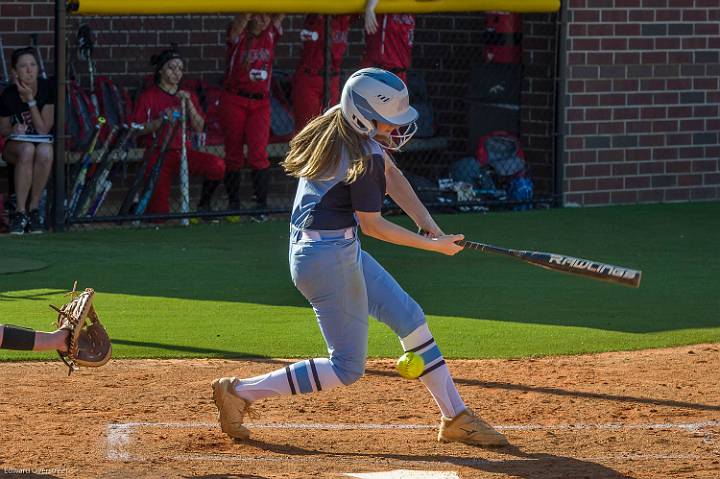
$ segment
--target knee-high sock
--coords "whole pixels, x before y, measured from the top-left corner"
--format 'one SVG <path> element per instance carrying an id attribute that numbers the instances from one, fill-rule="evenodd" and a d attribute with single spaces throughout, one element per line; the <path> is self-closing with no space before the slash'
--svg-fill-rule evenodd
<path id="1" fill-rule="evenodd" d="M 425 370 L 419 378 L 430 392 L 441 410 L 443 416 L 451 418 L 463 411 L 466 407 L 456 387 L 444 360 L 426 323 L 425 323 L 403 338 L 399 338 L 405 352 L 411 351 L 422 356 L 425 363 Z"/>
<path id="2" fill-rule="evenodd" d="M 264 375 L 239 380 L 236 386 L 236 391 L 239 396 L 249 401 L 254 401 L 268 397 L 309 393 L 332 389 L 343 384 L 335 373 L 330 359 L 322 358 L 301 361 Z"/>

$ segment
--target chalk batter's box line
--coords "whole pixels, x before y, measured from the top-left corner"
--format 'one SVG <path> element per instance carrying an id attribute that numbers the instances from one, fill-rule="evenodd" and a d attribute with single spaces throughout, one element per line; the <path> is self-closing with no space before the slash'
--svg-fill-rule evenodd
<path id="1" fill-rule="evenodd" d="M 129 422 L 107 424 L 107 450 L 106 457 L 111 460 L 131 462 L 144 461 L 144 457 L 130 454 L 125 448 L 131 444 L 131 435 L 136 429 L 145 428 L 174 429 L 218 429 L 218 423 L 190 422 Z M 542 430 L 673 430 L 696 432 L 704 429 L 720 426 L 720 421 L 705 421 L 693 423 L 668 423 L 628 424 L 616 423 L 594 424 L 569 424 L 547 425 L 530 424 L 518 425 L 503 425 L 495 426 L 498 430 L 519 431 Z M 436 425 L 410 424 L 394 424 L 332 423 L 328 424 L 316 423 L 267 423 L 263 424 L 249 423 L 246 426 L 252 429 L 317 430 L 420 430 L 435 429 Z M 267 462 L 291 461 L 296 462 L 315 462 L 310 458 L 284 458 L 189 454 L 173 456 L 166 459 L 177 461 L 191 461 L 195 460 L 229 462 L 262 461 Z M 621 455 L 577 458 L 587 460 L 667 460 L 702 459 L 703 457 L 690 454 L 674 454 L 670 455 L 654 454 L 643 455 L 631 454 L 619 454 Z M 458 458 L 462 464 L 475 465 L 485 462 L 497 462 L 502 460 L 482 459 L 484 460 L 471 459 L 465 460 Z M 534 458 L 525 458 L 521 460 L 538 460 Z"/>

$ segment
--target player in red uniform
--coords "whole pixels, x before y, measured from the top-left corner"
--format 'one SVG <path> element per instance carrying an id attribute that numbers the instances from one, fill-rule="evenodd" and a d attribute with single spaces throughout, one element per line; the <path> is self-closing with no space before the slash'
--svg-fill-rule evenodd
<path id="1" fill-rule="evenodd" d="M 167 49 L 150 61 L 155 67 L 155 83 L 141 93 L 135 105 L 131 121 L 145 125 L 145 131 L 164 138 L 166 131 L 159 132 L 163 115 L 181 110 L 181 101 L 187 101 L 187 126 L 197 132 L 203 132 L 205 119 L 196 94 L 179 88 L 183 73 L 184 63 L 178 52 L 173 49 Z M 189 133 L 186 146 L 189 175 L 206 177 L 202 189 L 198 210 L 209 210 L 213 193 L 224 176 L 225 165 L 222 159 L 216 155 L 192 150 Z M 155 190 L 147 208 L 147 213 L 169 213 L 169 203 L 170 190 L 173 179 L 178 176 L 180 166 L 182 143 L 182 136 L 179 130 L 169 145 Z M 144 175 L 148 175 L 158 158 L 158 152 L 153 150 Z M 139 142 L 148 148 L 153 141 L 150 134 L 140 137 Z"/>
<path id="2" fill-rule="evenodd" d="M 368 14 L 369 10 L 373 11 L 379 0 L 368 0 L 366 7 L 366 47 L 361 63 L 363 67 L 377 67 L 394 73 L 407 83 L 407 71 L 411 65 L 412 52 L 415 24 L 415 16 L 411 14 L 384 14 L 376 16 Z"/>
<path id="3" fill-rule="evenodd" d="M 225 159 L 226 165 L 225 184 L 229 199 L 229 209 L 239 209 L 240 170 L 246 163 L 244 147 L 247 143 L 247 161 L 250 165 L 256 204 L 260 208 L 266 208 L 269 183 L 269 162 L 266 150 L 270 132 L 270 101 L 269 96 L 275 45 L 282 33 L 283 14 L 272 15 L 246 13 L 236 17 L 229 27 L 227 33 L 227 62 L 219 113 L 219 119 L 225 133 Z"/>
<path id="4" fill-rule="evenodd" d="M 311 14 L 306 16 L 301 35 L 303 45 L 300 62 L 293 77 L 292 100 L 295 131 L 299 132 L 313 118 L 323 112 L 325 53 L 325 15 Z M 330 92 L 329 101 L 332 106 L 339 102 L 339 77 L 342 60 L 348 45 L 348 32 L 351 21 L 351 15 L 334 15 L 331 21 L 331 53 Z"/>
<path id="5" fill-rule="evenodd" d="M 300 62 L 293 78 L 292 101 L 295 126 L 295 131 L 299 132 L 312 118 L 321 114 L 327 105 L 323 105 L 324 93 L 325 45 L 325 15 L 311 14 L 306 16 L 300 37 L 303 44 Z M 331 68 L 329 106 L 339 103 L 339 77 L 343 57 L 348 45 L 348 33 L 350 25 L 358 15 L 334 15 L 331 21 L 331 55 L 332 61 Z M 371 22 L 375 22 L 374 30 L 377 28 L 374 11 L 377 2 L 373 0 L 368 0 L 366 4 L 366 30 Z"/>

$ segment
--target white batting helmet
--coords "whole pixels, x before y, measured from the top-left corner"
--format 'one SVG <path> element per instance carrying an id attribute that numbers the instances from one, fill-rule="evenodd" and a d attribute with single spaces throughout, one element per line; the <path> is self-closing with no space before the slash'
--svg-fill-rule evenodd
<path id="1" fill-rule="evenodd" d="M 340 108 L 344 117 L 358 133 L 374 138 L 377 132 L 376 125 L 373 121 L 377 121 L 398 127 L 383 143 L 388 149 L 397 150 L 409 141 L 417 130 L 416 121 L 418 117 L 418 111 L 409 104 L 409 92 L 403 81 L 393 73 L 377 68 L 364 68 L 352 74 L 343 87 L 340 104 Z"/>

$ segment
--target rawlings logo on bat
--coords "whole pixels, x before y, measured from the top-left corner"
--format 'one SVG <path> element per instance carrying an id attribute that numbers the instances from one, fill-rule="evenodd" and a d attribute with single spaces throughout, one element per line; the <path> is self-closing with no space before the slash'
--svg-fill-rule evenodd
<path id="1" fill-rule="evenodd" d="M 549 263 L 564 266 L 568 266 L 575 269 L 584 270 L 601 274 L 606 274 L 617 277 L 622 277 L 630 279 L 635 278 L 639 272 L 635 270 L 630 269 L 607 264 L 598 263 L 588 260 L 554 254 L 550 254 Z"/>

